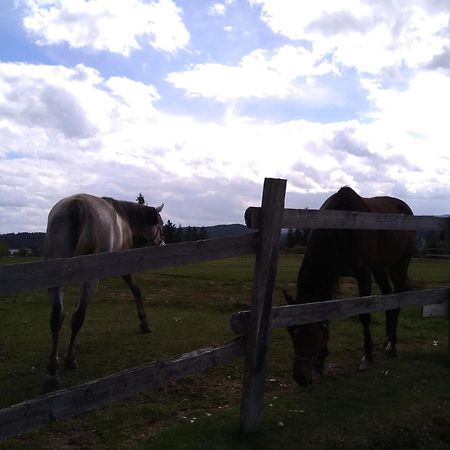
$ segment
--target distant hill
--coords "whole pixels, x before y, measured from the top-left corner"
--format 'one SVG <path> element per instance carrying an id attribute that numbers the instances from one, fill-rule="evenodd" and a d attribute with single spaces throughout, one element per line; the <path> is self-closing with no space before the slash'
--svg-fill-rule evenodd
<path id="1" fill-rule="evenodd" d="M 250 233 L 255 230 L 252 230 L 241 224 L 231 224 L 227 225 L 218 225 L 205 227 L 206 229 L 208 238 L 215 238 L 222 237 L 240 235 Z"/>

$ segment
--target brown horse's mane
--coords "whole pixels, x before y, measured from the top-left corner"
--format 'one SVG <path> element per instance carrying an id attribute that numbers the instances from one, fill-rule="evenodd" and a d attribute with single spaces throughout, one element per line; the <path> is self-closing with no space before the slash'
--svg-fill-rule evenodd
<path id="1" fill-rule="evenodd" d="M 320 209 L 331 210 L 340 210 L 355 211 L 364 212 L 369 210 L 363 198 L 356 193 L 352 188 L 346 186 L 341 188 L 338 192 L 332 195 L 324 204 Z"/>
<path id="2" fill-rule="evenodd" d="M 155 208 L 127 201 L 122 201 L 107 197 L 102 197 L 102 199 L 108 202 L 124 220 L 126 220 L 132 229 L 136 232 L 138 232 L 149 226 L 158 224 L 159 220 L 159 215 Z"/>

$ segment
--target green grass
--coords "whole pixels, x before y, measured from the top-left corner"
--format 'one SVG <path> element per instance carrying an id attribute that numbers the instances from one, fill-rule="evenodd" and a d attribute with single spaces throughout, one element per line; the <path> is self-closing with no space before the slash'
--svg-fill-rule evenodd
<path id="1" fill-rule="evenodd" d="M 274 330 L 269 358 L 265 403 L 261 432 L 244 437 L 238 432 L 243 363 L 241 359 L 174 383 L 155 391 L 149 391 L 97 411 L 44 427 L 37 431 L 0 443 L 0 449 L 87 448 L 191 449 L 201 448 L 230 449 L 427 448 L 431 449 L 448 448 L 450 444 L 450 402 L 447 355 L 448 322 L 442 318 L 422 319 L 419 306 L 402 311 L 400 316 L 398 358 L 390 361 L 377 349 L 375 367 L 368 374 L 357 371 L 362 347 L 361 326 L 356 318 L 332 322 L 330 353 L 326 376 L 307 388 L 297 388 L 291 377 L 291 360 L 292 346 L 285 330 Z M 69 387 L 113 373 L 203 347 L 220 345 L 233 337 L 229 324 L 230 315 L 235 311 L 248 308 L 251 294 L 254 258 L 242 257 L 138 275 L 152 329 L 151 335 L 139 333 L 135 307 L 130 294 L 120 279 L 103 280 L 88 313 L 77 347 L 79 368 L 75 371 L 61 371 L 62 387 Z M 0 313 L 2 320 L 0 331 L 0 408 L 41 395 L 50 340 L 48 323 L 50 308 L 45 290 L 0 298 Z M 421 288 L 450 285 L 450 262 L 437 260 L 414 260 L 409 275 Z M 283 304 L 282 287 L 294 292 L 301 255 L 280 255 L 275 295 L 275 304 Z M 69 335 L 69 322 L 78 289 L 72 286 L 66 292 L 66 321 L 62 335 L 62 351 L 66 347 Z M 384 314 L 373 314 L 373 334 L 375 342 L 380 342 L 384 335 Z M 340 296 L 356 295 L 354 283 L 345 279 Z"/>

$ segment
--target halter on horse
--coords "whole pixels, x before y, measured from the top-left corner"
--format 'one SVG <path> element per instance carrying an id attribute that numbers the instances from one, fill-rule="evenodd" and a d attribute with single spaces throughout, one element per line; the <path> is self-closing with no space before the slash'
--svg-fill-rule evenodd
<path id="1" fill-rule="evenodd" d="M 367 296 L 371 295 L 372 275 L 383 295 L 410 290 L 407 274 L 409 264 L 415 249 L 415 231 L 388 231 L 334 230 L 318 229 L 311 231 L 297 282 L 297 294 L 294 301 L 285 291 L 285 296 L 288 303 L 304 303 L 331 300 L 340 276 L 351 276 L 357 280 L 360 296 Z M 312 383 L 313 368 L 322 372 L 328 351 L 327 346 L 329 335 L 328 327 L 321 322 L 297 326 L 293 326 L 288 329 L 294 345 L 293 377 L 301 386 Z M 320 209 L 333 210 L 404 214 L 412 215 L 411 209 L 401 200 L 390 197 L 362 198 L 349 187 L 344 187 L 326 200 Z M 399 309 L 386 310 L 386 331 L 385 354 L 395 356 L 397 337 L 396 333 Z M 364 333 L 364 354 L 360 369 L 367 369 L 373 360 L 372 351 L 373 345 L 370 330 L 370 314 L 361 314 L 360 318 Z"/>
<path id="2" fill-rule="evenodd" d="M 101 198 L 86 194 L 79 194 L 61 200 L 52 209 L 49 214 L 46 234 L 44 255 L 46 259 L 55 258 L 64 258 L 95 253 L 118 251 L 135 247 L 137 242 L 143 240 L 152 245 L 164 245 L 161 214 L 162 206 L 155 208 L 105 197 Z M 64 286 L 49 288 L 49 295 L 52 305 L 50 324 L 52 335 L 52 348 L 48 365 L 48 370 L 52 380 L 57 382 L 58 372 L 58 346 L 60 330 L 64 321 L 63 298 Z M 98 285 L 98 280 L 89 280 L 81 284 L 79 301 L 71 321 L 71 337 L 65 361 L 66 368 L 75 369 L 74 345 L 76 337 L 83 324 L 87 307 L 95 293 Z M 137 307 L 141 331 L 146 332 L 150 331 L 147 321 L 140 290 L 131 274 L 121 276 L 132 292 Z"/>

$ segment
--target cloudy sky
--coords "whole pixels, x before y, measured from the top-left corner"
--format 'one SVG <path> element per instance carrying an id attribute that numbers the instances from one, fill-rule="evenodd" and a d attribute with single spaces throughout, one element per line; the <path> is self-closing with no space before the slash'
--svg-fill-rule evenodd
<path id="1" fill-rule="evenodd" d="M 450 213 L 450 0 L 225 0 L 2 0 L 0 8 L 0 232 L 45 231 L 47 213 L 54 203 L 67 195 L 83 192 L 134 201 L 140 191 L 151 206 L 165 202 L 163 218 L 184 226 L 242 222 L 246 206 L 259 205 L 264 177 L 287 178 L 286 207 L 318 208 L 326 197 L 343 185 L 350 185 L 363 196 L 392 195 L 406 200 L 418 215 Z"/>

